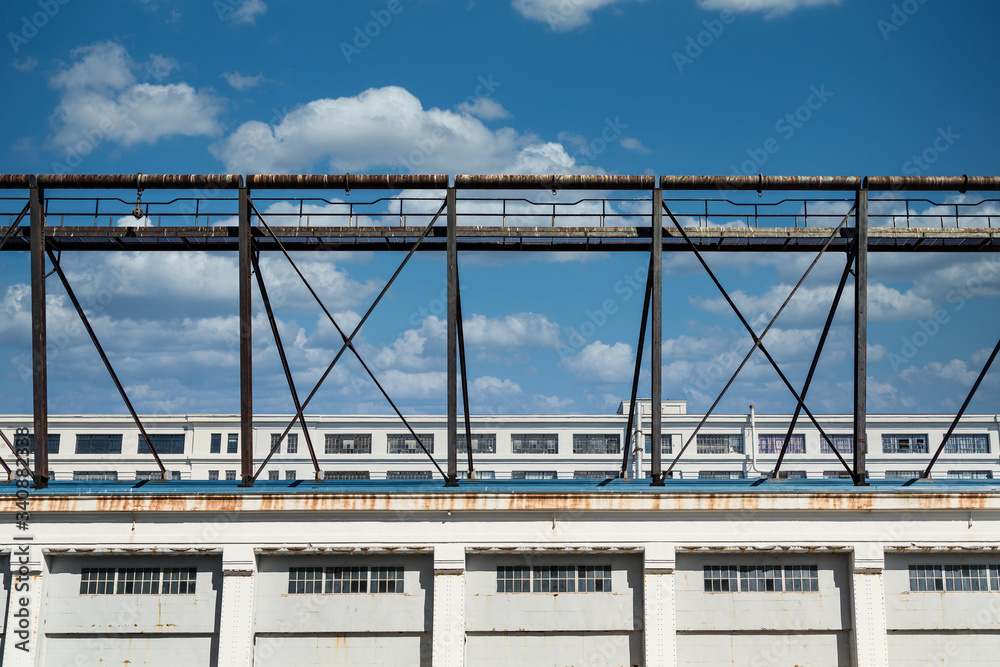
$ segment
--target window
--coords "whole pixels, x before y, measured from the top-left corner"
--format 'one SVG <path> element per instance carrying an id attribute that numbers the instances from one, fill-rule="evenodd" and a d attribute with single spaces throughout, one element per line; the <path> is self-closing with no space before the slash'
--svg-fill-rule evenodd
<path id="1" fill-rule="evenodd" d="M 227 470 L 225 473 L 225 479 L 228 481 L 235 481 L 236 479 L 236 471 L 234 470 Z"/>
<path id="2" fill-rule="evenodd" d="M 293 433 L 289 433 L 286 439 L 287 444 L 286 449 L 287 454 L 297 454 L 298 448 L 298 434 Z"/>
<path id="3" fill-rule="evenodd" d="M 993 472 L 988 470 L 957 471 L 953 470 L 947 472 L 947 479 L 993 479 Z"/>
<path id="4" fill-rule="evenodd" d="M 783 470 L 778 473 L 778 479 L 806 479 L 807 475 L 806 471 L 798 470 Z"/>
<path id="5" fill-rule="evenodd" d="M 294 470 L 286 470 L 285 473 L 285 480 L 296 480 L 296 471 Z"/>
<path id="6" fill-rule="evenodd" d="M 617 454 L 621 452 L 620 437 L 618 434 L 573 434 L 573 454 Z"/>
<path id="7" fill-rule="evenodd" d="M 227 454 L 234 454 L 238 453 L 239 445 L 239 434 L 229 434 L 227 442 Z"/>
<path id="8" fill-rule="evenodd" d="M 472 433 L 473 453 L 492 454 L 496 454 L 496 434 L 478 434 Z M 466 437 L 466 433 L 457 433 L 457 449 L 458 453 L 467 453 Z"/>
<path id="9" fill-rule="evenodd" d="M 578 571 L 578 590 L 581 592 L 611 592 L 611 566 L 579 566 Z"/>
<path id="10" fill-rule="evenodd" d="M 702 454 L 711 454 L 744 453 L 743 435 L 739 434 L 699 434 L 697 437 L 697 453 Z"/>
<path id="11" fill-rule="evenodd" d="M 280 471 L 276 470 L 269 470 L 268 473 L 268 479 L 273 481 L 274 480 L 279 480 L 280 476 Z"/>
<path id="12" fill-rule="evenodd" d="M 764 454 L 779 454 L 784 443 L 785 438 L 785 434 L 760 434 L 758 438 L 759 453 Z M 805 453 L 805 448 L 804 435 L 800 434 L 794 434 L 790 437 L 788 447 L 785 453 Z"/>
<path id="13" fill-rule="evenodd" d="M 338 593 L 364 593 L 368 592 L 368 571 L 367 567 L 335 567 L 333 568 L 327 568 L 327 581 L 326 592 Z"/>
<path id="14" fill-rule="evenodd" d="M 948 565 L 944 567 L 945 583 L 945 591 L 989 591 L 989 568 L 984 565 Z"/>
<path id="15" fill-rule="evenodd" d="M 280 446 L 281 434 L 271 433 L 271 447 L 270 451 L 276 454 L 280 454 Z"/>
<path id="16" fill-rule="evenodd" d="M 388 453 L 393 454 L 414 454 L 423 453 L 423 451 L 415 438 L 409 434 L 390 434 L 388 437 Z M 420 441 L 426 449 L 428 453 L 433 453 L 433 449 L 434 439 L 432 434 L 418 434 Z"/>
<path id="17" fill-rule="evenodd" d="M 386 479 L 393 480 L 428 480 L 433 479 L 432 471 L 388 471 L 386 474 Z"/>
<path id="18" fill-rule="evenodd" d="M 576 479 L 613 479 L 619 477 L 619 471 L 615 470 L 616 471 L 574 471 L 573 478 Z"/>
<path id="19" fill-rule="evenodd" d="M 744 592 L 782 592 L 781 566 L 739 566 L 740 580 L 740 590 Z"/>
<path id="20" fill-rule="evenodd" d="M 557 471 L 512 471 L 511 476 L 511 480 L 546 480 L 557 479 Z"/>
<path id="21" fill-rule="evenodd" d="M 379 567 L 371 567 L 371 577 L 370 581 L 372 593 L 403 593 L 403 567 Z"/>
<path id="22" fill-rule="evenodd" d="M 76 437 L 76 454 L 121 454 L 122 434 L 78 434 Z"/>
<path id="23" fill-rule="evenodd" d="M 851 477 L 849 473 L 845 470 L 837 470 L 833 471 L 823 471 L 823 479 L 850 479 Z"/>
<path id="24" fill-rule="evenodd" d="M 886 454 L 911 453 L 928 453 L 927 435 L 916 435 L 882 434 L 882 452 Z"/>
<path id="25" fill-rule="evenodd" d="M 371 454 L 372 437 L 371 434 L 326 434 L 325 439 L 325 454 Z M 427 441 L 423 435 L 420 439 L 427 445 Z M 414 443 L 415 451 L 419 451 L 419 447 Z M 390 449 L 390 453 L 395 453 Z"/>
<path id="26" fill-rule="evenodd" d="M 854 438 L 853 434 L 827 434 L 837 451 L 843 454 L 853 454 L 854 448 Z M 820 448 L 821 453 L 833 453 L 833 450 L 827 440 L 821 436 L 820 439 L 821 443 Z"/>
<path id="27" fill-rule="evenodd" d="M 533 571 L 533 592 L 552 593 L 575 592 L 576 574 L 576 568 L 572 566 L 534 566 Z"/>
<path id="28" fill-rule="evenodd" d="M 83 568 L 81 574 L 80 595 L 108 595 L 114 593 L 115 572 L 115 568 Z"/>
<path id="29" fill-rule="evenodd" d="M 117 481 L 118 477 L 117 471 L 73 471 L 73 481 Z"/>
<path id="30" fill-rule="evenodd" d="M 944 453 L 973 454 L 990 454 L 989 438 L 987 434 L 964 434 L 958 435 L 954 434 L 948 438 L 945 444 Z"/>
<path id="31" fill-rule="evenodd" d="M 59 454 L 60 438 L 60 434 L 50 434 L 47 435 L 48 451 L 49 454 Z M 34 451 L 34 434 L 27 434 L 29 450 Z M 52 479 L 51 474 L 49 479 Z"/>
<path id="32" fill-rule="evenodd" d="M 922 471 L 914 470 L 902 471 L 896 470 L 889 470 L 885 472 L 885 479 L 919 479 Z"/>
<path id="33" fill-rule="evenodd" d="M 216 454 L 221 452 L 221 433 L 211 433 L 210 453 Z"/>
<path id="34" fill-rule="evenodd" d="M 288 594 L 312 594 L 322 592 L 323 582 L 323 567 L 289 567 Z"/>
<path id="35" fill-rule="evenodd" d="M 909 565 L 910 591 L 943 591 L 944 587 L 942 573 L 942 566 L 938 565 Z"/>
<path id="36" fill-rule="evenodd" d="M 742 471 L 708 471 L 702 470 L 698 472 L 698 479 L 707 480 L 716 480 L 741 479 L 745 476 Z"/>
<path id="37" fill-rule="evenodd" d="M 135 480 L 158 481 L 163 479 L 163 473 L 157 470 L 158 471 L 136 471 L 135 476 Z M 170 474 L 168 470 L 168 477 Z"/>
<path id="38" fill-rule="evenodd" d="M 149 434 L 152 444 L 158 454 L 184 454 L 185 434 Z M 141 434 L 138 435 L 138 454 L 150 453 L 148 444 Z"/>
<path id="39" fill-rule="evenodd" d="M 530 568 L 521 566 L 497 566 L 497 593 L 518 593 L 530 591 Z"/>
<path id="40" fill-rule="evenodd" d="M 160 580 L 160 568 L 118 568 L 116 594 L 159 594 Z"/>
<path id="41" fill-rule="evenodd" d="M 324 471 L 324 479 L 329 480 L 366 480 L 370 479 L 370 475 L 369 471 Z"/>
<path id="42" fill-rule="evenodd" d="M 195 594 L 197 568 L 164 568 L 162 575 L 162 583 L 161 590 L 162 594 L 178 595 L 191 594 Z"/>
<path id="43" fill-rule="evenodd" d="M 784 588 L 786 592 L 818 592 L 819 588 L 818 581 L 818 566 L 813 565 L 809 566 L 784 566 Z"/>
<path id="44" fill-rule="evenodd" d="M 495 471 L 483 471 L 478 469 L 474 471 L 476 480 L 491 480 L 495 479 Z M 468 471 L 460 470 L 458 472 L 458 479 L 469 479 Z"/>
<path id="45" fill-rule="evenodd" d="M 704 582 L 704 590 L 707 592 L 734 592 L 738 591 L 737 576 L 738 571 L 736 566 L 703 566 Z"/>
<path id="46" fill-rule="evenodd" d="M 558 454 L 558 434 L 511 434 L 512 450 L 514 454 Z"/>
<path id="47" fill-rule="evenodd" d="M 672 436 L 669 434 L 661 434 L 661 454 L 668 454 L 672 453 Z M 652 439 L 651 435 L 647 435 L 645 438 L 644 450 L 646 454 L 652 454 Z"/>
<path id="48" fill-rule="evenodd" d="M 209 470 L 208 473 L 208 479 L 211 480 L 218 480 L 219 478 L 219 471 L 217 470 Z"/>

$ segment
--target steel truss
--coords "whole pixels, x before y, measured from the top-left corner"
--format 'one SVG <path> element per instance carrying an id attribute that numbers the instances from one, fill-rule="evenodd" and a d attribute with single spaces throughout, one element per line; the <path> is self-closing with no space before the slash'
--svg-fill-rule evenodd
<path id="1" fill-rule="evenodd" d="M 48 485 L 46 318 L 45 301 L 46 256 L 69 296 L 162 474 L 167 472 L 59 264 L 61 251 L 233 251 L 238 253 L 241 420 L 241 485 L 252 486 L 293 426 L 300 423 L 317 477 L 321 471 L 304 417 L 305 409 L 345 351 L 353 354 L 448 485 L 457 487 L 458 379 L 461 383 L 469 477 L 475 477 L 459 277 L 460 251 L 624 251 L 649 253 L 649 269 L 643 303 L 621 473 L 625 477 L 631 442 L 647 320 L 651 320 L 652 485 L 663 486 L 679 460 L 754 352 L 760 350 L 796 400 L 796 408 L 771 477 L 777 477 L 799 415 L 804 411 L 857 486 L 865 484 L 866 420 L 867 264 L 868 252 L 1000 252 L 1000 227 L 991 212 L 959 212 L 969 203 L 948 203 L 955 215 L 911 213 L 910 204 L 934 201 L 916 198 L 880 200 L 905 203 L 905 212 L 870 214 L 870 192 L 994 192 L 1000 189 L 999 177 L 863 177 L 691 176 L 647 176 L 459 175 L 452 182 L 444 175 L 126 175 L 7 175 L 0 175 L 0 190 L 27 192 L 4 200 L 17 203 L 0 234 L 0 251 L 29 251 L 31 268 L 34 458 L 32 474 L 36 488 Z M 417 250 L 445 252 L 447 260 L 447 469 L 436 461 L 351 342 Z M 754 341 L 754 345 L 665 471 L 661 459 L 662 252 L 692 252 Z M 341 348 L 306 398 L 300 402 L 258 260 L 262 252 L 281 252 L 343 339 Z M 350 335 L 341 328 L 289 253 L 343 249 L 408 251 L 399 266 Z M 804 402 L 846 283 L 853 272 L 855 293 L 854 398 L 854 453 L 850 463 L 841 455 Z M 823 253 L 844 252 L 846 263 L 802 389 L 793 387 L 762 341 Z M 815 258 L 761 334 L 755 332 L 715 275 L 702 253 L 722 251 L 817 251 Z M 251 289 L 255 277 L 296 413 L 255 471 L 253 450 Z M 347 207 L 346 213 L 325 213 L 336 225 L 302 226 L 305 197 L 281 197 L 299 202 L 298 225 L 270 224 L 250 192 L 304 191 L 316 195 L 308 200 Z M 118 196 L 52 198 L 71 205 L 69 213 L 51 213 L 45 190 L 124 190 L 137 190 L 135 213 L 147 223 L 142 226 L 115 226 L 107 204 L 127 203 Z M 729 195 L 743 191 L 837 192 L 848 198 L 817 201 L 851 203 L 847 214 L 816 213 L 816 199 L 786 199 L 770 205 L 730 200 Z M 381 197 L 356 204 L 326 199 L 322 191 L 356 191 L 424 193 L 421 197 Z M 998 342 L 922 477 L 930 477 L 934 464 L 1000 350 Z M 361 223 L 360 209 L 380 204 L 398 207 L 399 225 Z M 592 195 L 573 201 L 535 202 L 523 193 L 580 191 Z M 147 191 L 194 191 L 196 196 L 142 205 L 141 194 Z M 710 212 L 710 206 L 734 206 L 745 226 L 711 224 L 727 215 Z M 236 201 L 236 225 L 211 226 L 210 219 L 233 215 L 217 204 Z M 408 215 L 431 220 L 424 226 L 409 225 L 403 209 L 407 201 L 419 208 Z M 789 216 L 766 207 L 790 203 L 805 210 Z M 471 203 L 501 207 L 490 214 L 459 206 Z M 664 192 L 704 193 L 698 197 L 664 199 Z M 610 192 L 641 192 L 641 199 L 611 198 Z M 92 215 L 95 225 L 65 225 L 67 214 L 72 222 Z M 694 205 L 704 208 L 704 216 L 674 210 Z M 792 227 L 767 223 L 792 218 Z M 92 213 L 85 212 L 80 201 L 95 205 Z M 871 217 L 880 217 L 883 225 L 869 226 Z M 151 207 L 162 209 L 153 225 Z M 181 213 L 168 209 L 182 199 Z M 645 213 L 621 211 L 648 206 Z M 941 225 L 914 225 L 931 219 Z M 108 227 L 96 224 L 107 215 Z M 435 226 L 443 213 L 447 224 Z M 496 190 L 506 196 L 483 196 Z M 60 224 L 48 223 L 57 214 Z"/>

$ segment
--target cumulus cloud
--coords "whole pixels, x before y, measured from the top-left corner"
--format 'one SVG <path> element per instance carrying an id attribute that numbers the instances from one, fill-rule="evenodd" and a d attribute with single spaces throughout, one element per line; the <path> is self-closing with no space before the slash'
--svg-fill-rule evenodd
<path id="1" fill-rule="evenodd" d="M 233 2 L 222 3 L 218 6 L 225 8 L 218 10 L 221 18 L 235 23 L 254 24 L 257 16 L 266 12 L 268 8 L 266 4 L 261 0 L 244 0 L 238 7 L 232 7 Z"/>
<path id="2" fill-rule="evenodd" d="M 231 87 L 240 91 L 244 91 L 259 85 L 263 77 L 262 75 L 251 76 L 242 74 L 238 72 L 226 72 L 221 75 Z"/>
<path id="3" fill-rule="evenodd" d="M 632 137 L 623 137 L 620 141 L 620 145 L 625 149 L 633 152 L 645 154 L 651 152 L 639 139 Z"/>
<path id="4" fill-rule="evenodd" d="M 419 99 L 400 86 L 369 89 L 355 96 L 319 99 L 291 111 L 274 124 L 257 121 L 246 122 L 212 147 L 212 151 L 230 173 L 287 173 L 308 171 L 316 165 L 333 173 L 361 172 L 373 169 L 397 169 L 425 173 L 563 173 L 595 170 L 577 166 L 561 144 L 546 142 L 534 135 L 520 133 L 509 127 L 491 130 L 479 119 L 468 113 L 423 107 Z"/>
<path id="5" fill-rule="evenodd" d="M 598 340 L 586 346 L 576 355 L 562 359 L 561 365 L 572 373 L 585 380 L 596 380 L 602 382 L 613 382 L 626 381 L 630 378 L 633 371 L 633 360 L 631 345 L 620 342 L 608 345 Z"/>
<path id="6" fill-rule="evenodd" d="M 135 63 L 122 45 L 112 42 L 97 42 L 71 51 L 72 64 L 63 66 L 48 82 L 59 92 L 60 101 L 52 117 L 53 134 L 48 144 L 79 155 L 86 155 L 103 141 L 111 141 L 126 146 L 137 144 L 152 144 L 161 139 L 179 135 L 188 136 L 216 135 L 220 129 L 218 117 L 222 110 L 222 102 L 206 91 L 197 91 L 187 83 L 169 84 L 155 83 L 166 78 L 178 65 L 171 59 L 154 55 L 144 64 Z"/>
<path id="7" fill-rule="evenodd" d="M 600 9 L 611 6 L 622 4 L 625 0 L 512 0 L 512 7 L 525 18 L 546 23 L 551 30 L 559 32 L 571 30 L 589 24 L 591 20 L 591 14 Z"/>
<path id="8" fill-rule="evenodd" d="M 522 347 L 555 348 L 559 338 L 559 326 L 548 319 L 545 315 L 530 312 L 511 314 L 501 318 L 488 318 L 482 315 L 474 315 L 463 322 L 465 340 L 468 344 L 504 348 Z"/>
<path id="9" fill-rule="evenodd" d="M 486 120 L 492 120 L 502 118 L 508 118 L 512 115 L 498 102 L 490 98 L 479 97 L 470 102 L 464 102 L 459 106 L 459 110 L 463 113 L 477 117 Z"/>
<path id="10" fill-rule="evenodd" d="M 783 16 L 797 9 L 832 4 L 839 4 L 840 0 L 699 0 L 699 5 L 702 9 L 711 10 L 722 10 L 736 12 L 765 12 L 765 18 L 771 19 Z"/>

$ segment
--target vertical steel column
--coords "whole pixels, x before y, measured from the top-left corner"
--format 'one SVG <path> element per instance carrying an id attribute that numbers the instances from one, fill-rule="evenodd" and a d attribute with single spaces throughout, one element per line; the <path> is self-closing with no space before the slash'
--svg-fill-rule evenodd
<path id="1" fill-rule="evenodd" d="M 446 486 L 457 486 L 457 346 L 458 318 L 457 232 L 456 189 L 448 188 L 446 197 L 447 213 L 447 387 L 447 439 L 448 443 L 447 458 L 447 473 Z M 473 443 L 467 441 L 467 446 L 471 448 Z"/>
<path id="2" fill-rule="evenodd" d="M 33 480 L 36 488 L 47 488 L 48 476 L 47 403 L 46 309 L 45 304 L 45 275 L 46 271 L 45 238 L 44 194 L 33 174 L 30 179 L 30 256 L 32 323 L 33 414 L 34 460 Z"/>
<path id="3" fill-rule="evenodd" d="M 868 191 L 865 184 L 857 191 L 856 213 L 855 309 L 854 392 L 854 443 L 853 472 L 855 485 L 866 485 L 866 453 L 867 449 L 866 418 L 867 329 L 868 238 Z"/>
<path id="4" fill-rule="evenodd" d="M 663 198 L 662 189 L 654 188 L 652 196 L 652 274 L 650 279 L 652 285 L 651 298 L 652 312 L 651 335 L 651 473 L 653 487 L 664 485 L 662 470 L 661 451 L 661 435 L 662 409 L 661 400 L 662 388 L 661 384 L 662 344 L 662 262 Z"/>
<path id="5" fill-rule="evenodd" d="M 241 421 L 240 441 L 241 463 L 241 486 L 253 486 L 253 417 L 252 394 L 252 339 L 251 284 L 252 258 L 249 189 L 244 186 L 241 177 L 238 199 L 239 233 L 239 256 L 238 263 L 239 285 L 240 384 L 240 399 Z"/>

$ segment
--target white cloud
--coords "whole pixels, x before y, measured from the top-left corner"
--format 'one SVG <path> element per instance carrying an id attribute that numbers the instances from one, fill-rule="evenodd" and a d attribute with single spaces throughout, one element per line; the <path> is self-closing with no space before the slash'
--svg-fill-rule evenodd
<path id="1" fill-rule="evenodd" d="M 503 379 L 491 376 L 482 376 L 474 380 L 472 384 L 472 389 L 481 394 L 494 394 L 506 396 L 523 393 L 521 387 L 515 382 L 509 379 Z"/>
<path id="2" fill-rule="evenodd" d="M 765 12 L 765 18 L 774 18 L 783 16 L 799 8 L 813 7 L 831 4 L 839 4 L 840 0 L 699 0 L 699 6 L 706 10 L 723 10 L 735 12 Z"/>
<path id="3" fill-rule="evenodd" d="M 356 96 L 314 100 L 290 112 L 274 125 L 258 121 L 246 122 L 212 147 L 212 151 L 230 173 L 287 173 L 308 171 L 315 165 L 335 173 L 356 173 L 374 169 L 401 169 L 422 173 L 560 173 L 594 171 L 575 164 L 561 144 L 545 142 L 533 135 L 520 133 L 508 127 L 492 131 L 478 119 L 468 114 L 434 108 L 424 109 L 419 100 L 403 87 L 370 88 Z"/>
<path id="4" fill-rule="evenodd" d="M 33 71 L 39 63 L 38 59 L 28 56 L 23 59 L 17 59 L 11 62 L 9 65 L 18 71 L 27 72 Z"/>
<path id="5" fill-rule="evenodd" d="M 214 135 L 220 131 L 218 117 L 222 110 L 221 101 L 205 91 L 197 91 L 187 83 L 169 84 L 140 82 L 136 76 L 137 71 L 159 82 L 178 66 L 172 59 L 153 55 L 149 62 L 142 65 L 135 63 L 123 47 L 115 42 L 100 42 L 71 51 L 74 63 L 62 68 L 49 82 L 60 94 L 60 101 L 51 120 L 54 130 L 49 144 L 79 155 L 86 155 L 105 140 L 128 146 L 139 143 L 153 144 L 160 139 L 177 135 L 192 136 Z"/>
<path id="6" fill-rule="evenodd" d="M 633 371 L 632 347 L 628 344 L 620 342 L 610 345 L 605 344 L 598 340 L 584 347 L 577 355 L 563 359 L 560 364 L 565 368 L 582 379 L 604 382 L 615 382 L 626 381 L 630 378 Z"/>
<path id="7" fill-rule="evenodd" d="M 471 102 L 464 102 L 459 106 L 459 110 L 463 113 L 480 118 L 484 120 L 490 120 L 502 118 L 508 118 L 512 115 L 498 102 L 490 98 L 480 97 Z"/>
<path id="8" fill-rule="evenodd" d="M 551 321 L 544 315 L 528 312 L 509 315 L 502 318 L 488 318 L 482 315 L 474 315 L 463 322 L 465 340 L 468 344 L 503 348 L 524 347 L 555 348 L 559 338 L 559 326 Z"/>
<path id="9" fill-rule="evenodd" d="M 624 0 L 512 0 L 512 7 L 523 16 L 528 19 L 546 23 L 552 31 L 567 31 L 590 23 L 592 13 L 605 7 L 621 4 Z"/>
<path id="10" fill-rule="evenodd" d="M 239 7 L 222 14 L 222 18 L 229 20 L 235 23 L 242 23 L 253 24 L 257 16 L 266 12 L 268 8 L 266 4 L 261 0 L 244 0 Z"/>
<path id="11" fill-rule="evenodd" d="M 639 139 L 631 137 L 624 137 L 620 140 L 620 144 L 624 149 L 638 153 L 650 153 L 651 151 L 646 147 L 642 143 Z"/>
<path id="12" fill-rule="evenodd" d="M 255 76 L 244 75 L 238 72 L 226 72 L 221 75 L 231 87 L 240 91 L 244 91 L 256 86 L 261 82 L 263 76 L 259 74 Z"/>

